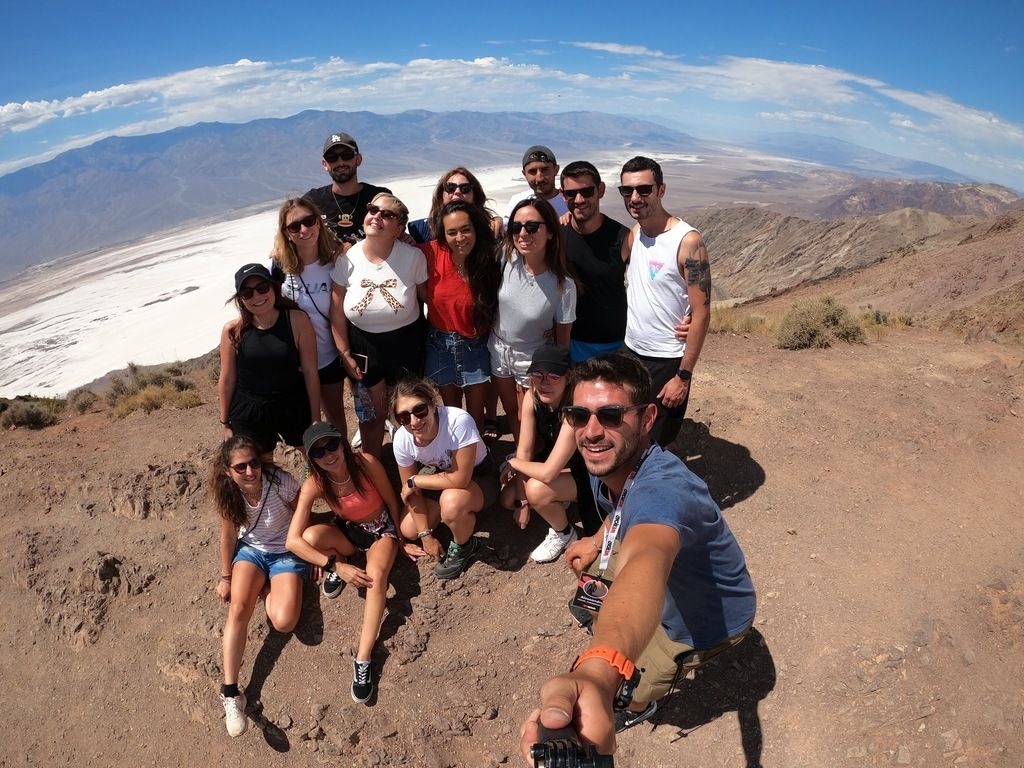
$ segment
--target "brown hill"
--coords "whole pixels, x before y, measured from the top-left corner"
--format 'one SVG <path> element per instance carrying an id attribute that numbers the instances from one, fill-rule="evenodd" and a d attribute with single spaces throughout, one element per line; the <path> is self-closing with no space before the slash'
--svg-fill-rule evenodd
<path id="1" fill-rule="evenodd" d="M 1020 437 L 1024 352 L 987 342 L 965 346 L 932 331 L 912 327 L 869 344 L 798 353 L 779 351 L 764 337 L 711 336 L 701 357 L 687 424 L 675 448 L 709 484 L 743 546 L 759 592 L 758 634 L 687 681 L 653 721 L 620 737 L 619 766 L 784 766 L 791 768 L 966 765 L 1017 766 L 1024 749 L 1024 664 L 1024 529 L 1017 518 L 1024 499 L 1024 445 Z M 372 708 L 352 704 L 346 687 L 362 607 L 354 589 L 329 602 L 310 589 L 297 632 L 281 636 L 254 618 L 242 673 L 258 723 L 239 739 L 227 738 L 217 697 L 224 609 L 215 596 L 217 527 L 201 489 L 205 463 L 218 438 L 214 391 L 207 375 L 197 377 L 206 405 L 110 420 L 104 412 L 86 413 L 44 430 L 0 432 L 0 552 L 3 650 L 0 765 L 359 765 L 465 766 L 524 765 L 514 750 L 518 729 L 545 677 L 566 667 L 587 641 L 564 611 L 573 583 L 565 567 L 524 562 L 544 531 L 535 523 L 522 534 L 501 511 L 481 516 L 491 551 L 455 584 L 437 583 L 426 564 L 396 566 L 378 662 L 382 669 L 379 697 Z"/>
<path id="2" fill-rule="evenodd" d="M 815 211 L 818 216 L 830 219 L 877 215 L 904 208 L 916 208 L 950 216 L 965 215 L 993 217 L 1005 212 L 1020 201 L 1019 195 L 1008 188 L 993 184 L 912 181 L 905 179 L 867 179 L 815 203 Z"/>

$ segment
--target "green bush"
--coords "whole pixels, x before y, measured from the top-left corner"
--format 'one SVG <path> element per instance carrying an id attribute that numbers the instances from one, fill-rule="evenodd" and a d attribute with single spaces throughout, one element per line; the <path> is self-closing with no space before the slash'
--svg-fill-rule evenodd
<path id="1" fill-rule="evenodd" d="M 851 314 L 846 306 L 839 303 L 831 296 L 795 302 L 783 317 L 779 324 L 776 341 L 778 347 L 786 349 L 826 348 L 836 341 L 845 341 L 849 343 L 864 343 L 865 337 L 863 328 Z"/>
<path id="2" fill-rule="evenodd" d="M 68 394 L 67 403 L 68 407 L 80 414 L 82 414 L 91 409 L 98 399 L 97 395 L 89 389 L 82 388 L 73 391 Z"/>
<path id="3" fill-rule="evenodd" d="M 22 427 L 32 429 L 39 429 L 59 423 L 59 408 L 55 408 L 53 401 L 42 400 L 15 400 L 10 402 L 0 415 L 0 427 L 7 429 Z"/>
<path id="4" fill-rule="evenodd" d="M 202 400 L 193 381 L 178 375 L 172 375 L 172 371 L 183 371 L 181 364 L 173 364 L 165 368 L 147 372 L 142 371 L 137 364 L 129 362 L 126 375 L 118 375 L 113 378 L 107 398 L 115 416 L 122 417 L 136 410 L 142 410 L 146 413 L 165 407 L 178 408 L 190 408 L 201 404 Z"/>

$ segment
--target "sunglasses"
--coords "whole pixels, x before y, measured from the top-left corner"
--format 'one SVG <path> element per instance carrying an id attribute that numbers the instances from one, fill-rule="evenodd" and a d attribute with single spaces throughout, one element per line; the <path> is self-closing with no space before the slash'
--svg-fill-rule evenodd
<path id="1" fill-rule="evenodd" d="M 556 383 L 560 382 L 564 378 L 562 374 L 547 372 L 532 372 L 530 375 L 532 380 L 539 383 L 547 382 Z"/>
<path id="2" fill-rule="evenodd" d="M 448 182 L 444 184 L 444 189 L 448 194 L 452 194 L 458 191 L 465 195 L 471 193 L 473 190 L 472 184 L 467 182 L 463 183 L 458 183 Z"/>
<path id="3" fill-rule="evenodd" d="M 254 457 L 246 462 L 241 462 L 236 464 L 230 465 L 230 468 L 238 474 L 244 474 L 247 467 L 255 471 L 261 470 L 262 466 L 261 461 L 258 457 Z"/>
<path id="4" fill-rule="evenodd" d="M 310 214 L 310 215 L 295 221 L 286 224 L 285 227 L 289 232 L 298 233 L 303 227 L 308 228 L 312 228 L 319 222 L 319 217 L 314 214 Z"/>
<path id="5" fill-rule="evenodd" d="M 383 220 L 387 221 L 391 221 L 399 219 L 400 214 L 394 211 L 387 209 L 385 209 L 373 204 L 370 204 L 366 206 L 367 214 L 371 216 L 380 215 Z"/>
<path id="6" fill-rule="evenodd" d="M 575 199 L 579 194 L 585 199 L 590 199 L 597 193 L 597 186 L 589 186 L 587 187 L 580 188 L 573 190 L 568 190 L 564 188 L 560 191 L 562 195 L 566 200 L 571 201 Z"/>
<path id="7" fill-rule="evenodd" d="M 652 194 L 656 185 L 652 184 L 643 184 L 641 185 L 631 186 L 623 185 L 619 186 L 618 190 L 621 196 L 627 198 L 632 197 L 634 192 L 638 193 L 641 197 L 646 197 Z"/>
<path id="8" fill-rule="evenodd" d="M 430 407 L 428 403 L 420 403 L 408 411 L 404 411 L 396 412 L 395 416 L 400 425 L 407 426 L 411 423 L 412 416 L 415 416 L 419 421 L 424 419 L 429 415 Z"/>
<path id="9" fill-rule="evenodd" d="M 543 222 L 534 220 L 535 221 L 521 222 L 514 222 L 509 225 L 509 230 L 513 236 L 519 235 L 524 229 L 531 235 L 536 234 L 543 225 Z"/>
<path id="10" fill-rule="evenodd" d="M 331 437 L 309 449 L 309 457 L 314 460 L 319 459 L 328 453 L 332 453 L 338 450 L 342 440 L 338 437 Z"/>
<path id="11" fill-rule="evenodd" d="M 586 427 L 589 423 L 591 416 L 596 414 L 599 424 L 607 428 L 617 428 L 621 426 L 626 413 L 636 410 L 646 408 L 646 405 L 638 406 L 603 406 L 594 411 L 582 406 L 564 406 L 561 411 L 564 420 L 572 427 L 577 429 Z"/>
<path id="12" fill-rule="evenodd" d="M 248 300 L 253 298 L 254 294 L 264 295 L 270 291 L 272 286 L 269 282 L 265 281 L 260 282 L 243 288 L 238 291 L 238 295 L 243 299 Z"/>
<path id="13" fill-rule="evenodd" d="M 357 153 L 350 149 L 344 149 L 336 152 L 330 152 L 324 155 L 324 159 L 329 163 L 333 163 L 339 159 L 346 160 L 346 161 L 351 160 L 355 157 Z"/>

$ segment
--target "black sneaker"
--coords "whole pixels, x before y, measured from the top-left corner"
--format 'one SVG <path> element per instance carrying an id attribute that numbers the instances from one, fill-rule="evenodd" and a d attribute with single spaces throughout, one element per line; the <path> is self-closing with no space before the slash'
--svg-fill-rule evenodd
<path id="1" fill-rule="evenodd" d="M 351 690 L 351 696 L 354 702 L 359 703 L 364 703 L 369 700 L 373 693 L 374 687 L 372 670 L 370 661 L 363 661 L 353 660 L 353 680 Z"/>
<path id="2" fill-rule="evenodd" d="M 445 559 L 434 568 L 434 575 L 439 579 L 446 580 L 456 578 L 466 571 L 471 563 L 480 553 L 484 545 L 478 537 L 473 536 L 463 545 L 456 544 L 454 540 L 450 543 Z"/>
<path id="3" fill-rule="evenodd" d="M 617 734 L 651 718 L 657 710 L 657 701 L 650 701 L 644 709 L 638 712 L 634 712 L 627 709 L 618 709 L 614 711 L 615 730 Z"/>
<path id="4" fill-rule="evenodd" d="M 324 596 L 329 599 L 335 599 L 340 595 L 344 587 L 345 583 L 341 577 L 332 572 L 325 577 L 321 585 L 321 589 Z"/>

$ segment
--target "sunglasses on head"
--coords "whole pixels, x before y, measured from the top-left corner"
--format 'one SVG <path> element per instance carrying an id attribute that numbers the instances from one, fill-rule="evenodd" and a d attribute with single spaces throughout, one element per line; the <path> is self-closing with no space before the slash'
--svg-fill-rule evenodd
<path id="1" fill-rule="evenodd" d="M 512 235 L 519 235 L 524 228 L 528 234 L 536 234 L 543 225 L 542 221 L 532 220 L 534 221 L 522 222 L 514 222 L 510 224 L 509 229 Z"/>
<path id="2" fill-rule="evenodd" d="M 342 149 L 342 150 L 330 152 L 324 155 L 324 159 L 329 163 L 333 163 L 339 159 L 346 160 L 351 160 L 356 156 L 356 152 L 350 149 Z"/>
<path id="3" fill-rule="evenodd" d="M 268 281 L 262 281 L 261 282 L 239 289 L 238 296 L 246 300 L 252 299 L 255 293 L 256 294 L 264 295 L 270 291 L 272 286 Z"/>
<path id="4" fill-rule="evenodd" d="M 382 208 L 374 204 L 369 204 L 366 209 L 368 214 L 372 216 L 379 214 L 384 221 L 391 221 L 396 220 L 400 217 L 397 212 L 387 209 Z"/>
<path id="5" fill-rule="evenodd" d="M 564 188 L 560 191 L 562 195 L 566 200 L 570 201 L 575 199 L 577 195 L 581 195 L 585 199 L 590 199 L 597 193 L 597 186 L 588 186 L 572 190 L 568 190 Z"/>
<path id="6" fill-rule="evenodd" d="M 261 460 L 257 457 L 254 457 L 247 461 L 234 464 L 229 467 L 238 474 L 243 474 L 247 467 L 256 471 L 262 468 Z"/>
<path id="7" fill-rule="evenodd" d="M 463 194 L 468 194 L 473 191 L 472 183 L 467 182 L 461 183 L 447 182 L 444 185 L 444 190 L 449 194 L 454 194 L 457 190 Z"/>
<path id="8" fill-rule="evenodd" d="M 656 185 L 650 184 L 643 184 L 634 186 L 622 185 L 618 187 L 620 195 L 627 198 L 631 197 L 634 191 L 642 197 L 646 197 L 652 194 Z"/>
<path id="9" fill-rule="evenodd" d="M 430 408 L 428 403 L 423 402 L 406 411 L 400 411 L 395 414 L 396 418 L 400 425 L 405 426 L 410 425 L 413 415 L 419 420 L 423 420 L 428 416 Z"/>
<path id="10" fill-rule="evenodd" d="M 319 217 L 314 214 L 310 214 L 310 215 L 286 224 L 285 227 L 289 232 L 298 233 L 303 227 L 308 228 L 312 228 L 319 222 Z"/>
<path id="11" fill-rule="evenodd" d="M 337 437 L 331 437 L 310 448 L 308 456 L 312 459 L 319 459 L 328 453 L 332 453 L 338 450 L 341 443 L 341 439 Z"/>
<path id="12" fill-rule="evenodd" d="M 647 406 L 603 406 L 594 411 L 582 406 L 564 406 L 561 411 L 564 420 L 573 428 L 583 428 L 587 426 L 592 415 L 596 415 L 601 426 L 608 428 L 616 428 L 621 426 L 626 413 L 645 408 Z"/>

